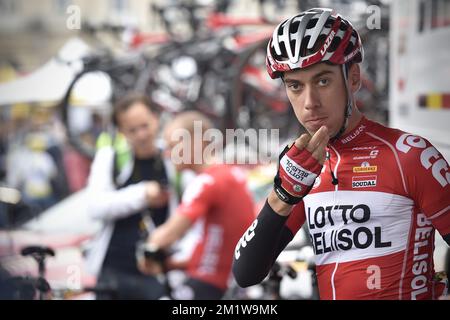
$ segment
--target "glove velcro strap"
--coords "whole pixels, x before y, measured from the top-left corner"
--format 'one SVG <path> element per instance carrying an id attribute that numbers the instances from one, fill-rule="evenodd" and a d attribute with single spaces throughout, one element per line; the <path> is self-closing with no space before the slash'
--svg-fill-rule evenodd
<path id="1" fill-rule="evenodd" d="M 284 189 L 281 185 L 281 180 L 278 173 L 277 174 L 274 180 L 274 190 L 277 195 L 279 199 L 288 204 L 293 205 L 298 204 L 304 198 L 302 197 L 297 197 L 292 195 L 285 190 Z"/>

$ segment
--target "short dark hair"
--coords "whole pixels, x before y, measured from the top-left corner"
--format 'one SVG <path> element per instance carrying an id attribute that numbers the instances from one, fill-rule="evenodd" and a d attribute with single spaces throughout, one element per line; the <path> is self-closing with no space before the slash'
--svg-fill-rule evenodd
<path id="1" fill-rule="evenodd" d="M 154 112 L 153 111 L 151 106 L 152 104 L 148 96 L 144 94 L 135 92 L 132 92 L 127 94 L 116 102 L 113 108 L 112 121 L 115 126 L 118 126 L 118 115 L 126 111 L 133 105 L 139 103 L 144 105 L 150 112 Z"/>

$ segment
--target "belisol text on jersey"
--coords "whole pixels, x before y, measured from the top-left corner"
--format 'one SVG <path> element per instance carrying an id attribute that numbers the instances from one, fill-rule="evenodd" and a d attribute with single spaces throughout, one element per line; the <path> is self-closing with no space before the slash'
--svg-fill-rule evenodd
<path id="1" fill-rule="evenodd" d="M 288 173 L 294 178 L 297 180 L 303 181 L 304 179 L 308 177 L 310 173 L 306 171 L 302 168 L 296 165 L 296 163 L 287 159 L 286 161 L 286 165 L 285 169 L 287 173 Z"/>
<path id="2" fill-rule="evenodd" d="M 368 248 L 373 244 L 375 248 L 383 248 L 392 246 L 391 241 L 383 241 L 382 230 L 380 226 L 362 225 L 351 228 L 345 227 L 346 225 L 362 224 L 370 221 L 370 207 L 364 204 L 352 205 L 319 206 L 312 214 L 310 206 L 307 209 L 307 217 L 311 240 L 315 254 L 318 255 L 334 251 L 343 250 L 349 250 L 353 248 L 364 249 Z M 343 221 L 344 226 L 336 230 L 333 229 L 323 232 L 319 230 L 326 226 L 328 227 L 336 225 L 333 216 Z"/>

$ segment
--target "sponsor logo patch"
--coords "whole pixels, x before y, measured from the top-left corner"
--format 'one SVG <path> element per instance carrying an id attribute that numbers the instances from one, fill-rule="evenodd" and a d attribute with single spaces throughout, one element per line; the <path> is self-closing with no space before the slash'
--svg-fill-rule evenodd
<path id="1" fill-rule="evenodd" d="M 436 148 L 431 145 L 428 146 L 426 141 L 423 138 L 405 133 L 400 137 L 396 143 L 396 148 L 401 152 L 406 154 L 412 149 L 417 149 L 421 150 L 419 159 L 423 167 L 430 172 L 435 179 L 442 187 L 446 187 L 450 182 L 450 172 L 448 164 L 441 154 Z"/>
<path id="2" fill-rule="evenodd" d="M 353 146 L 352 151 L 365 150 L 373 150 L 377 148 L 376 146 L 364 146 L 360 147 L 354 147 Z"/>
<path id="3" fill-rule="evenodd" d="M 342 139 L 341 138 L 341 143 L 344 144 L 345 144 L 351 141 L 355 138 L 362 132 L 363 132 L 366 127 L 365 125 L 361 125 L 350 134 L 346 137 Z"/>
<path id="4" fill-rule="evenodd" d="M 358 188 L 375 187 L 377 183 L 377 176 L 375 175 L 373 176 L 362 176 L 352 177 L 352 188 Z"/>
<path id="5" fill-rule="evenodd" d="M 378 158 L 377 157 L 379 153 L 379 150 L 375 149 L 376 150 L 371 150 L 369 154 L 368 155 L 360 156 L 355 156 L 354 155 L 353 160 L 365 160 Z"/>
<path id="6" fill-rule="evenodd" d="M 368 165 L 370 166 L 365 166 L 353 167 L 353 172 L 356 173 L 372 173 L 377 172 L 377 166 L 372 166 Z"/>
<path id="7" fill-rule="evenodd" d="M 310 233 L 314 252 L 316 256 L 328 254 L 337 251 L 353 251 L 356 249 L 379 249 L 392 247 L 392 241 L 383 241 L 387 238 L 385 230 L 384 233 L 379 223 L 371 220 L 371 208 L 365 204 L 351 205 L 353 204 L 339 204 L 341 205 L 310 207 L 305 208 L 308 226 Z"/>

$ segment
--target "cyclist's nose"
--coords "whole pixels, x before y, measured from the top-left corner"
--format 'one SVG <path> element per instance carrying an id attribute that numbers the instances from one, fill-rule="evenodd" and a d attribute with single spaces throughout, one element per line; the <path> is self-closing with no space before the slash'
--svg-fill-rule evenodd
<path id="1" fill-rule="evenodd" d="M 143 140 L 148 139 L 151 134 L 150 130 L 147 128 L 139 128 L 136 133 L 136 136 L 138 140 Z"/>
<path id="2" fill-rule="evenodd" d="M 303 91 L 304 97 L 304 108 L 307 109 L 311 109 L 316 108 L 321 105 L 320 104 L 320 100 L 318 92 L 311 86 L 305 86 L 304 93 Z"/>

